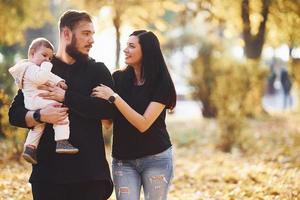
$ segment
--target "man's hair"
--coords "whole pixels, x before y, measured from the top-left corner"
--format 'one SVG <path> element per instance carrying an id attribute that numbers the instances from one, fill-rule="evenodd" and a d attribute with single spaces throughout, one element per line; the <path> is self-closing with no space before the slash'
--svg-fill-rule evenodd
<path id="1" fill-rule="evenodd" d="M 67 10 L 69 11 L 64 12 L 61 16 L 59 20 L 59 29 L 61 32 L 64 27 L 68 27 L 71 30 L 73 30 L 77 24 L 81 21 L 83 21 L 92 22 L 92 18 L 87 12 L 83 11 L 71 10 Z"/>
<path id="2" fill-rule="evenodd" d="M 44 47 L 51 49 L 53 52 L 54 50 L 54 48 L 50 41 L 45 38 L 41 37 L 34 39 L 29 46 L 28 51 L 28 58 L 29 56 L 32 52 L 34 52 L 39 48 L 43 46 Z"/>

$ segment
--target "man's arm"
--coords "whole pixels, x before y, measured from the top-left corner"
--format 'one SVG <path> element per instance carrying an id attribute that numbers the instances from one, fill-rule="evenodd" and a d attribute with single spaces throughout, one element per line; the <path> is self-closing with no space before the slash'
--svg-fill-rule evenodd
<path id="1" fill-rule="evenodd" d="M 66 106 L 75 111 L 83 116 L 88 118 L 103 119 L 108 119 L 112 118 L 113 110 L 113 106 L 105 100 L 94 97 L 89 96 L 85 96 L 81 94 L 74 92 L 70 90 L 67 90 L 65 96 L 64 102 Z M 112 77 L 109 71 L 105 65 L 101 63 L 96 63 L 97 66 L 93 66 L 94 74 L 93 72 L 94 78 L 94 82 L 95 86 L 106 83 L 107 84 L 111 87 L 113 87 L 113 82 Z M 89 92 L 92 93 L 92 91 Z"/>
<path id="2" fill-rule="evenodd" d="M 70 91 L 67 91 L 66 94 L 64 104 L 68 107 L 80 115 L 86 118 L 101 119 L 113 118 L 112 117 L 113 110 L 112 109 L 112 105 L 110 104 L 105 100 L 104 100 L 97 98 L 88 96 L 84 96 L 78 93 Z"/>
<path id="3" fill-rule="evenodd" d="M 75 91 L 69 90 L 71 89 L 64 90 L 52 84 L 47 84 L 39 87 L 39 89 L 47 90 L 38 96 L 40 96 L 46 99 L 51 99 L 57 101 L 62 102 L 69 108 L 73 111 L 85 118 L 100 119 L 108 119 L 112 118 L 113 110 L 113 106 L 105 100 L 90 96 L 86 96 Z M 97 66 L 96 70 L 94 70 L 93 74 L 95 78 L 94 82 L 95 86 L 102 84 L 106 84 L 111 87 L 113 87 L 113 83 L 111 75 L 108 69 L 104 65 Z"/>
<path id="4" fill-rule="evenodd" d="M 33 123 L 29 122 L 28 126 L 25 120 L 25 116 L 27 115 L 28 110 L 25 108 L 24 103 L 24 98 L 23 94 L 21 90 L 19 90 L 12 103 L 9 109 L 9 120 L 10 124 L 18 127 L 29 128 L 34 126 L 36 124 L 31 124 Z M 30 118 L 29 115 L 28 113 L 28 118 Z"/>
<path id="5" fill-rule="evenodd" d="M 23 94 L 21 90 L 19 90 L 13 101 L 9 110 L 9 120 L 10 124 L 18 127 L 29 128 L 36 126 L 39 123 L 34 120 L 33 115 L 34 111 L 30 111 L 25 108 L 24 102 L 24 98 Z M 67 112 L 68 108 L 62 107 L 61 108 L 61 103 L 54 103 L 40 110 L 41 117 L 41 121 L 46 123 L 57 124 L 62 123 L 62 121 L 66 118 L 68 114 Z"/>

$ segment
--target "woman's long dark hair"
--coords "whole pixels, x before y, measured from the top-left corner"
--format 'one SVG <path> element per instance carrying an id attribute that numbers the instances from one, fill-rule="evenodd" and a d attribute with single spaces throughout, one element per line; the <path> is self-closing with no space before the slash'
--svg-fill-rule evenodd
<path id="1" fill-rule="evenodd" d="M 168 92 L 166 95 L 169 97 L 169 101 L 166 106 L 167 109 L 173 109 L 176 105 L 176 91 L 172 80 L 163 56 L 158 39 L 154 33 L 150 31 L 138 30 L 133 32 L 130 36 L 136 36 L 139 38 L 139 42 L 141 46 L 142 54 L 141 73 L 141 77 L 145 82 L 146 86 L 149 91 L 155 91 L 159 86 L 159 84 L 167 84 Z M 133 72 L 132 66 L 127 66 L 126 70 Z"/>

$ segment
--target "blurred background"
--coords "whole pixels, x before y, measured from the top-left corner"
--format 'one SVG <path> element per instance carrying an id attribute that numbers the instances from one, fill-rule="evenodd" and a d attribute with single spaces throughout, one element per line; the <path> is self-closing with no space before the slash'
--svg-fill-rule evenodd
<path id="1" fill-rule="evenodd" d="M 27 57 L 27 49 L 32 40 L 37 37 L 47 37 L 57 49 L 58 38 L 57 23 L 60 15 L 68 9 L 84 9 L 93 15 L 96 29 L 95 40 L 90 55 L 98 61 L 104 62 L 111 72 L 124 66 L 123 50 L 129 35 L 134 29 L 145 29 L 153 31 L 159 37 L 163 53 L 176 87 L 178 100 L 177 107 L 167 115 L 169 131 L 174 145 L 175 169 L 175 177 L 170 192 L 170 199 L 196 200 L 201 199 L 300 199 L 300 126 L 299 88 L 300 80 L 300 0 L 43 0 L 0 0 L 0 165 L 0 200 L 31 199 L 30 186 L 27 182 L 31 167 L 20 158 L 23 143 L 27 130 L 15 128 L 9 125 L 7 113 L 11 102 L 17 90 L 12 78 L 8 73 L 8 68 L 15 64 L 19 59 Z M 107 156 L 110 161 L 110 140 L 111 134 L 109 130 L 105 135 L 107 143 Z"/>

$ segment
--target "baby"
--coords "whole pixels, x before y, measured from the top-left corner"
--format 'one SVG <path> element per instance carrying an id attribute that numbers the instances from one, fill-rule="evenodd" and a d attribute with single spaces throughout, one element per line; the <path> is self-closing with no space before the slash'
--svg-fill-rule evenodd
<path id="1" fill-rule="evenodd" d="M 33 164 L 37 164 L 36 150 L 46 124 L 40 120 L 40 110 L 50 104 L 54 103 L 56 101 L 44 99 L 38 96 L 44 91 L 38 89 L 38 86 L 42 85 L 48 82 L 55 84 L 63 89 L 67 89 L 67 86 L 64 80 L 51 72 L 52 64 L 49 62 L 53 55 L 53 46 L 46 38 L 38 38 L 33 40 L 28 51 L 28 60 L 22 60 L 8 70 L 13 77 L 17 85 L 22 91 L 24 95 L 24 101 L 25 107 L 29 110 L 34 110 L 33 118 L 40 123 L 31 129 L 28 134 L 25 142 L 23 154 L 22 155 L 25 160 Z M 70 133 L 69 120 L 67 117 L 62 124 L 54 124 L 53 127 L 55 133 L 56 149 L 56 153 L 76 154 L 79 150 L 71 145 L 68 141 Z"/>

